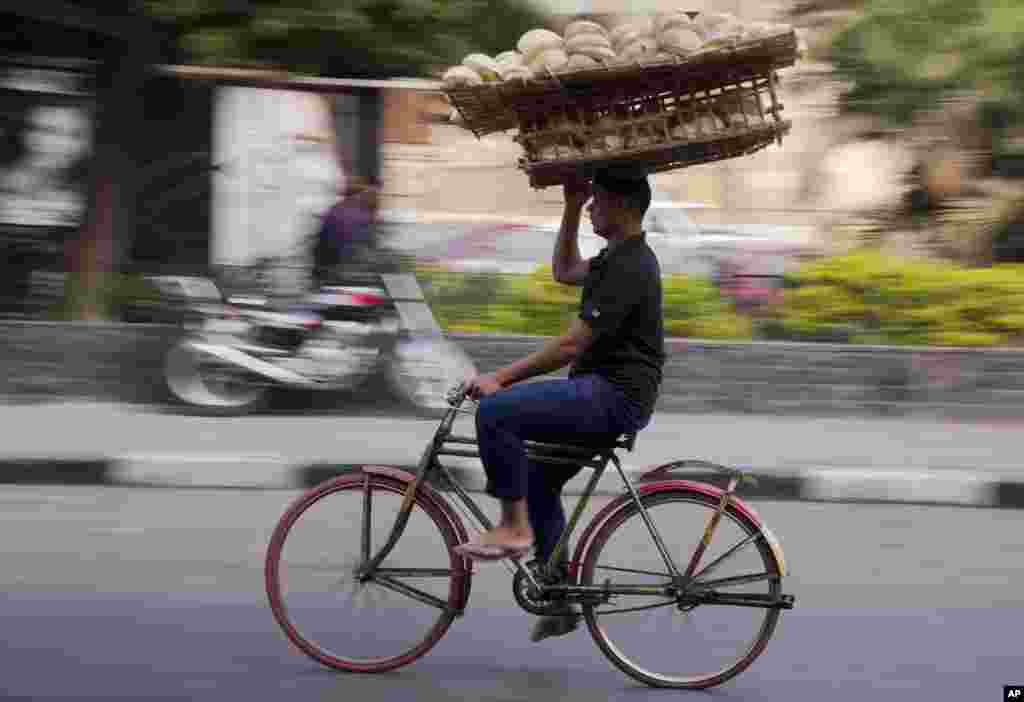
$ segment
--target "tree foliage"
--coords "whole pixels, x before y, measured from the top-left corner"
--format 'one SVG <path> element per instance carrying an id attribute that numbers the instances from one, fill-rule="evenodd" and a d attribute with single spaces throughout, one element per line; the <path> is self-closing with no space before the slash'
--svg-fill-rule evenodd
<path id="1" fill-rule="evenodd" d="M 1002 0 L 867 0 L 859 15 L 834 40 L 830 58 L 839 75 L 853 86 L 843 97 L 842 108 L 854 112 L 866 112 L 880 116 L 895 125 L 907 125 L 918 110 L 937 107 L 942 98 L 955 94 L 969 94 L 979 97 L 989 114 L 1003 121 L 1019 121 L 1024 112 L 1024 5 Z"/>
<path id="2" fill-rule="evenodd" d="M 479 51 L 492 54 L 512 48 L 523 31 L 545 24 L 543 15 L 530 0 L 282 0 L 249 0 L 148 0 L 147 7 L 153 15 L 171 25 L 188 60 L 213 63 L 269 65 L 310 74 L 358 77 L 381 77 L 399 75 L 426 75 L 438 67 L 458 63 L 467 53 Z"/>

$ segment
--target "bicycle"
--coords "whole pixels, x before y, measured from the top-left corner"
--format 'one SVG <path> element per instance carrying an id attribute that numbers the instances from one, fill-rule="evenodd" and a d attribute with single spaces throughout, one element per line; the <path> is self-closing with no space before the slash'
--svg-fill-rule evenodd
<path id="1" fill-rule="evenodd" d="M 782 611 L 794 607 L 794 596 L 780 593 L 786 566 L 781 544 L 753 510 L 734 494 L 738 485 L 753 478 L 742 471 L 702 461 L 680 460 L 657 466 L 631 482 L 616 455 L 617 449 L 633 450 L 636 434 L 629 434 L 604 447 L 527 441 L 528 456 L 545 463 L 581 465 L 594 470 L 548 562 L 503 560 L 513 573 L 513 595 L 521 608 L 538 616 L 568 602 L 581 609 L 590 634 L 603 654 L 624 673 L 651 686 L 696 689 L 718 685 L 743 671 L 764 651 Z M 420 458 L 416 473 L 387 466 L 361 466 L 312 487 L 293 501 L 275 526 L 266 554 L 265 581 L 273 615 L 293 645 L 327 667 L 350 672 L 383 672 L 407 665 L 427 653 L 466 610 L 471 590 L 473 564 L 452 549 L 470 538 L 460 515 L 440 490 L 453 492 L 462 513 L 482 531 L 493 524 L 438 458 L 445 456 L 478 457 L 475 438 L 452 433 L 458 414 L 473 414 L 461 385 L 446 393 L 449 407 Z M 615 465 L 626 489 L 596 513 L 578 540 L 566 573 L 556 565 L 609 463 Z M 658 622 L 699 628 L 697 639 L 684 651 L 651 643 L 649 621 L 651 613 L 671 614 Z M 708 469 L 728 476 L 727 488 L 679 478 L 681 472 Z M 336 553 L 351 533 L 358 534 L 358 546 L 347 561 L 336 562 Z M 334 604 L 353 604 L 352 620 L 339 626 Z M 681 538 L 683 522 L 694 517 L 696 543 Z M 648 620 L 632 631 L 616 628 L 632 615 Z M 742 616 L 753 619 L 752 634 L 736 637 Z M 291 576 L 311 575 L 314 586 L 292 586 Z M 384 596 L 402 596 L 397 607 L 384 606 Z M 712 621 L 709 612 L 727 612 L 731 615 Z M 335 505 L 344 496 L 354 503 L 348 507 Z M 739 572 L 722 576 L 730 564 Z M 313 509 L 330 501 L 332 508 Z M 644 540 L 654 548 L 637 547 Z"/>

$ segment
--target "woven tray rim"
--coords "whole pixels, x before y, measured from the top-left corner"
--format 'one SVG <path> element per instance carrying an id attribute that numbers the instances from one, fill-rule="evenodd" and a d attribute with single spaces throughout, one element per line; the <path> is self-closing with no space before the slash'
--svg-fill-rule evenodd
<path id="1" fill-rule="evenodd" d="M 571 170 L 586 173 L 606 165 L 620 165 L 631 161 L 646 165 L 677 150 L 690 146 L 712 147 L 717 144 L 728 145 L 746 138 L 753 139 L 751 145 L 743 149 L 743 153 L 711 159 L 699 160 L 675 166 L 671 165 L 676 159 L 663 162 L 648 170 L 652 172 L 661 172 L 742 156 L 764 148 L 774 142 L 781 142 L 782 137 L 791 131 L 792 121 L 784 120 L 777 123 L 735 130 L 716 138 L 680 140 L 644 148 L 627 150 L 607 155 L 538 161 L 528 161 L 524 156 L 519 159 L 518 168 L 527 173 L 534 187 L 539 187 L 534 181 L 543 181 L 547 186 L 559 181 L 556 174 Z"/>
<path id="2" fill-rule="evenodd" d="M 721 65 L 739 71 L 745 69 L 757 74 L 774 71 L 794 64 L 798 56 L 796 33 L 792 30 L 787 33 L 738 42 L 731 46 L 712 47 L 668 62 L 621 64 L 565 73 L 549 73 L 549 77 L 528 82 L 494 82 L 470 87 L 442 88 L 462 117 L 461 125 L 478 136 L 516 128 L 519 124 L 519 113 L 512 103 L 543 96 L 559 95 L 568 102 L 574 98 L 566 91 L 619 83 L 633 87 L 639 80 L 650 89 L 650 84 L 662 80 L 672 85 L 701 67 Z M 465 114 L 471 103 L 476 108 L 471 115 Z M 747 62 L 753 56 L 757 61 Z"/>

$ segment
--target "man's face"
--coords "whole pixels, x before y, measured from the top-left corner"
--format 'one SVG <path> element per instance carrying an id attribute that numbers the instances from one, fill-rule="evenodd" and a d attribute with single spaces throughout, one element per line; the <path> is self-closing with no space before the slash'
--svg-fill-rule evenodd
<path id="1" fill-rule="evenodd" d="M 592 223 L 593 231 L 599 236 L 607 238 L 609 232 L 609 228 L 613 223 L 613 217 L 614 203 L 611 194 L 599 186 L 595 186 L 593 190 L 593 197 L 587 209 Z"/>

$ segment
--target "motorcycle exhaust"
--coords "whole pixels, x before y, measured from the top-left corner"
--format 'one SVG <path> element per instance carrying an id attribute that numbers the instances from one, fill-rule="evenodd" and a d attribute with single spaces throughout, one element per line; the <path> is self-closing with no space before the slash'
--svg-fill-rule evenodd
<path id="1" fill-rule="evenodd" d="M 320 384 L 297 373 L 264 361 L 231 347 L 217 344 L 213 344 L 196 341 L 187 341 L 186 346 L 196 352 L 209 355 L 265 377 L 287 385 L 309 388 L 317 388 Z"/>

